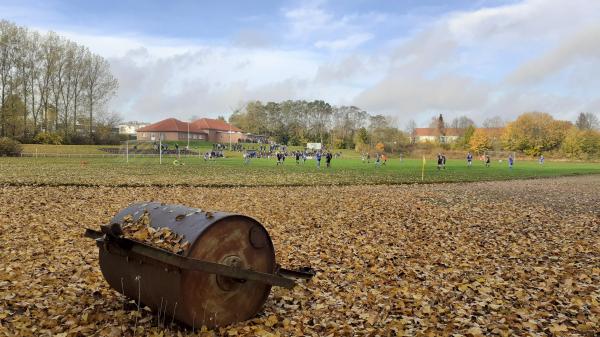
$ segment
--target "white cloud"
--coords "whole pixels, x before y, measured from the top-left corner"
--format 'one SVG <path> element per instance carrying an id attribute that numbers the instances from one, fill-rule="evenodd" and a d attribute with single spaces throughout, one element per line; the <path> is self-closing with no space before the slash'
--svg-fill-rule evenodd
<path id="1" fill-rule="evenodd" d="M 528 0 L 513 4 L 481 9 L 473 11 L 450 14 L 447 20 L 450 33 L 460 39 L 462 44 L 474 43 L 479 45 L 483 43 L 492 43 L 504 47 L 513 43 L 552 41 L 561 38 L 566 33 L 574 31 L 581 27 L 597 21 L 600 8 L 600 2 L 587 0 L 571 0 L 566 3 L 562 0 Z"/>
<path id="2" fill-rule="evenodd" d="M 402 125 L 410 117 L 426 123 L 433 114 L 444 113 L 450 119 L 456 115 L 466 114 L 480 120 L 497 114 L 509 119 L 525 111 L 536 110 L 548 111 L 562 118 L 570 118 L 580 111 L 600 111 L 600 48 L 597 40 L 600 33 L 600 1 L 573 0 L 566 4 L 561 0 L 526 0 L 511 4 L 468 11 L 455 11 L 427 19 L 414 30 L 394 30 L 397 14 L 330 12 L 323 3 L 304 3 L 299 7 L 282 9 L 279 28 L 266 32 L 247 25 L 235 35 L 210 41 L 170 39 L 133 33 L 114 35 L 92 34 L 89 30 L 57 29 L 58 33 L 88 46 L 95 52 L 107 57 L 120 84 L 118 95 L 111 103 L 111 108 L 124 114 L 126 119 L 156 120 L 169 116 L 184 118 L 194 115 L 216 116 L 226 114 L 247 100 L 323 99 L 334 104 L 355 104 L 373 113 L 393 114 Z M 255 18 L 244 20 L 249 25 Z"/>
<path id="3" fill-rule="evenodd" d="M 138 119 L 155 120 L 171 114 L 178 116 L 200 115 L 213 116 L 231 113 L 232 108 L 241 102 L 255 99 L 266 100 L 281 100 L 301 96 L 302 83 L 315 76 L 319 62 L 316 56 L 303 52 L 257 49 L 246 49 L 234 47 L 215 46 L 211 48 L 206 47 L 193 52 L 185 52 L 163 57 L 152 55 L 148 57 L 138 50 L 120 57 L 108 58 L 120 83 L 119 97 L 114 100 L 113 106 L 129 116 L 134 116 Z"/>
<path id="4" fill-rule="evenodd" d="M 334 16 L 328 13 L 324 10 L 320 8 L 302 7 L 288 10 L 284 12 L 285 17 L 288 19 L 291 30 L 291 35 L 295 38 L 304 38 L 313 33 L 316 32 L 333 29 L 333 22 Z M 335 25 L 339 26 L 339 23 Z"/>
<path id="5" fill-rule="evenodd" d="M 413 118 L 424 122 L 436 111 L 452 116 L 466 114 L 481 120 L 486 116 L 498 114 L 511 119 L 525 111 L 538 110 L 550 112 L 561 118 L 571 118 L 578 111 L 597 107 L 600 95 L 597 90 L 600 81 L 590 78 L 590 73 L 600 74 L 600 51 L 597 41 L 600 34 L 597 24 L 600 19 L 600 2 L 575 0 L 566 5 L 563 1 L 547 0 L 529 0 L 514 4 L 472 11 L 450 13 L 441 17 L 433 24 L 407 40 L 402 39 L 392 55 L 386 77 L 357 96 L 355 102 L 364 108 L 396 114 L 402 120 Z"/>
<path id="6" fill-rule="evenodd" d="M 334 50 L 353 49 L 370 40 L 373 38 L 373 34 L 364 33 L 359 34 L 354 34 L 347 37 L 330 41 L 320 40 L 315 43 L 315 47 L 320 48 L 324 48 Z"/>
<path id="7" fill-rule="evenodd" d="M 512 73 L 508 77 L 509 82 L 517 84 L 534 84 L 544 80 L 546 78 L 556 74 L 568 67 L 573 66 L 583 66 L 574 75 L 586 75 L 586 68 L 597 69 L 600 65 L 600 24 L 587 27 L 574 34 L 564 37 L 558 46 L 543 54 L 521 65 Z M 581 62 L 587 60 L 595 61 L 591 63 Z"/>
<path id="8" fill-rule="evenodd" d="M 286 23 L 289 30 L 288 33 L 290 40 L 310 43 L 317 48 L 321 48 L 336 51 L 347 49 L 354 49 L 374 38 L 374 33 L 370 32 L 389 19 L 387 15 L 375 12 L 345 14 L 337 15 L 322 8 L 320 3 L 304 3 L 302 6 L 284 10 L 283 14 L 286 19 Z"/>
<path id="9" fill-rule="evenodd" d="M 112 35 L 105 35 L 82 32 L 75 32 L 67 30 L 56 30 L 58 34 L 87 46 L 94 52 L 106 57 L 121 57 L 133 50 L 146 49 L 150 55 L 161 57 L 166 57 L 200 50 L 207 47 L 208 45 L 195 41 L 143 36 L 134 34 Z M 41 28 L 36 29 L 40 31 L 45 31 Z"/>
<path id="10" fill-rule="evenodd" d="M 317 72 L 315 80 L 319 82 L 325 82 L 330 83 L 348 80 L 356 75 L 363 75 L 366 71 L 367 61 L 355 55 L 352 55 L 337 62 L 330 62 L 320 65 Z"/>
<path id="11" fill-rule="evenodd" d="M 356 104 L 362 107 L 368 107 L 373 110 L 405 118 L 418 113 L 425 113 L 429 114 L 437 112 L 460 114 L 464 111 L 475 111 L 487 102 L 490 89 L 484 84 L 467 77 L 463 77 L 451 74 L 446 74 L 430 79 L 418 75 L 401 72 L 391 74 L 383 80 L 360 94 L 356 99 Z"/>

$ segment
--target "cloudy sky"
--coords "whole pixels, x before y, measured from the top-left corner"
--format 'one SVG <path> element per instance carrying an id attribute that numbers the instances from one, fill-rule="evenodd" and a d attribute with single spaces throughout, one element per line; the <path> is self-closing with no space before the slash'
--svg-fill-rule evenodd
<path id="1" fill-rule="evenodd" d="M 121 114 L 125 120 L 155 121 L 171 115 L 186 120 L 192 116 L 226 116 L 249 100 L 322 99 L 336 105 L 356 105 L 370 112 L 395 116 L 401 126 L 411 118 L 423 126 L 434 114 L 443 113 L 448 119 L 464 114 L 478 121 L 497 115 L 509 119 L 525 111 L 547 111 L 560 118 L 573 120 L 579 111 L 600 112 L 600 0 L 526 0 L 522 1 L 428 0 L 260 1 L 156 1 L 0 0 L 0 17 L 42 32 L 52 30 L 81 43 L 109 60 L 121 87 L 108 108 Z"/>

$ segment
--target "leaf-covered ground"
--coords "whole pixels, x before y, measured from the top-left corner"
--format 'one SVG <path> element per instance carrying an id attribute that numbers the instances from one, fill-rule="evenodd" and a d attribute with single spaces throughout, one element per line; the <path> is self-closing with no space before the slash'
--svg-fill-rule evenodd
<path id="1" fill-rule="evenodd" d="M 437 335 L 492 336 L 528 335 L 598 336 L 600 326 L 600 175 L 552 179 L 429 185 L 218 188 L 162 187 L 44 187 L 10 186 L 0 187 L 0 336 L 70 336 L 85 335 L 108 336 L 132 336 L 137 323 L 137 335 L 353 336 Z M 237 212 L 254 216 L 266 225 L 275 243 L 278 262 L 287 267 L 310 265 L 319 272 L 314 279 L 291 290 L 274 288 L 262 313 L 254 319 L 212 331 L 196 331 L 176 326 L 158 327 L 156 317 L 144 309 L 138 314 L 135 304 L 129 303 L 107 286 L 98 268 L 97 249 L 91 240 L 82 238 L 83 229 L 105 223 L 119 210 L 130 203 L 144 200 L 156 200 L 202 208 Z"/>

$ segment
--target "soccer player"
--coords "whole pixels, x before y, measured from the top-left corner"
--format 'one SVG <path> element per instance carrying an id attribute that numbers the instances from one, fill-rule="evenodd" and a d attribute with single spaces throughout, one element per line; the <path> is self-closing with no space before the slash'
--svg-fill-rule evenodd
<path id="1" fill-rule="evenodd" d="M 320 168 L 321 156 L 322 158 L 322 156 L 320 151 L 316 153 L 316 162 L 317 168 L 321 169 Z"/>
<path id="2" fill-rule="evenodd" d="M 468 152 L 466 159 L 467 159 L 467 163 L 468 167 L 471 167 L 472 166 L 473 154 L 472 156 L 471 152 Z"/>

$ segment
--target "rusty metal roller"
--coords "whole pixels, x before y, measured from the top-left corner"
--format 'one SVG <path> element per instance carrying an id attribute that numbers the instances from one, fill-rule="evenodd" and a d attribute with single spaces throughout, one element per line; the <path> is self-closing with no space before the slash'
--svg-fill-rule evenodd
<path id="1" fill-rule="evenodd" d="M 251 318 L 259 312 L 267 299 L 272 285 L 290 288 L 294 286 L 296 278 L 310 278 L 315 274 L 308 268 L 296 271 L 281 268 L 276 264 L 274 247 L 266 229 L 257 220 L 242 215 L 220 212 L 208 212 L 179 205 L 167 205 L 155 202 L 132 204 L 117 214 L 107 226 L 101 226 L 101 232 L 88 229 L 85 235 L 96 240 L 99 248 L 99 262 L 102 273 L 111 287 L 125 295 L 153 309 L 161 317 L 171 317 L 190 326 L 199 327 L 204 325 L 212 328 Z M 151 227 L 158 228 L 165 227 L 182 236 L 191 245 L 181 256 L 122 236 L 121 228 L 126 217 L 131 216 L 136 222 L 146 211 L 149 215 Z"/>

